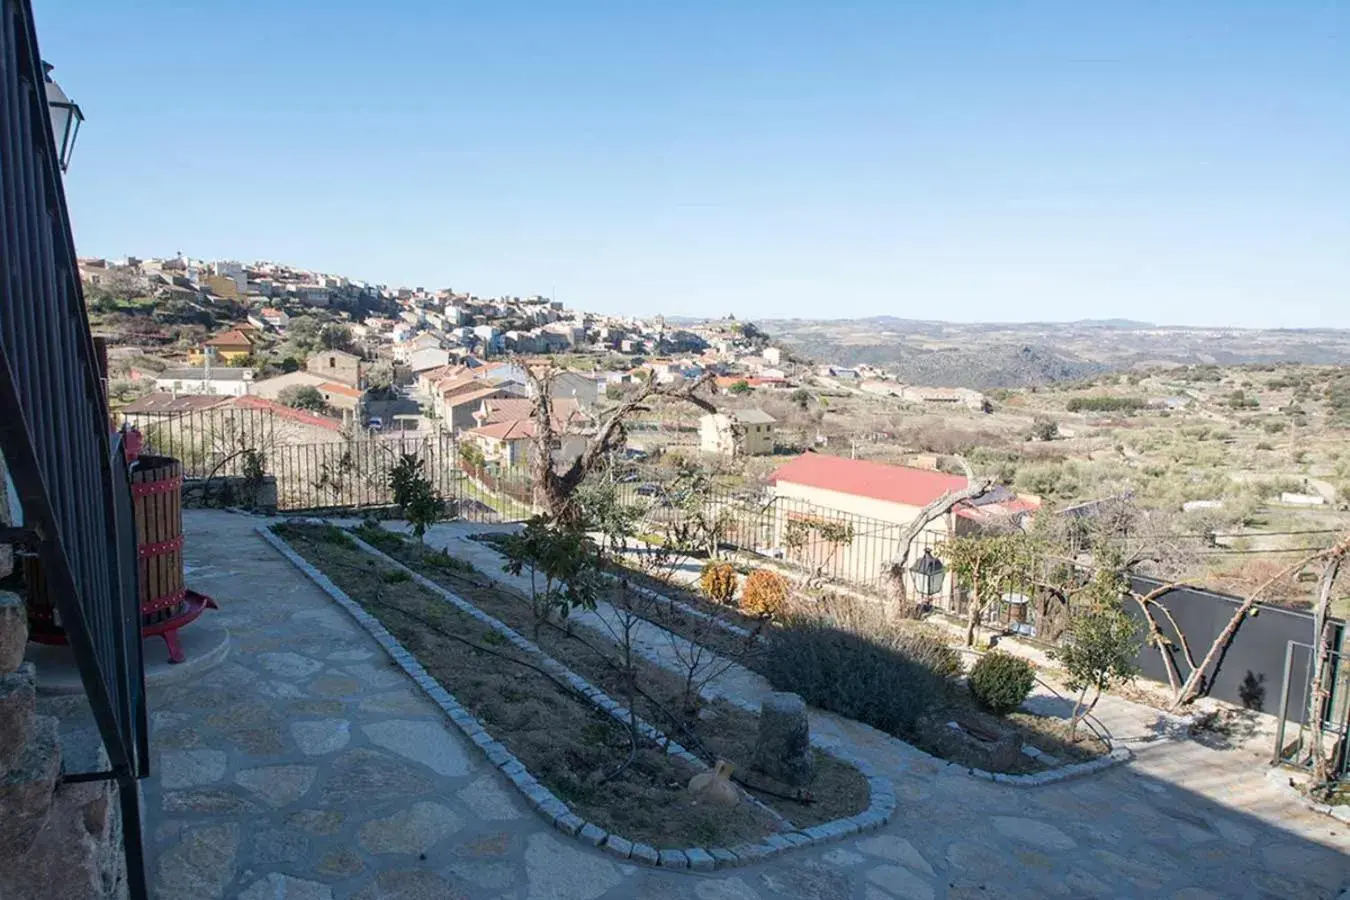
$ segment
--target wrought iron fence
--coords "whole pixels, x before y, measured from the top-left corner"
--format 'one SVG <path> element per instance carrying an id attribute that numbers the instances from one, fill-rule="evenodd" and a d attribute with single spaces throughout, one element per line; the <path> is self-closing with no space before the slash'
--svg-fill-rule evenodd
<path id="1" fill-rule="evenodd" d="M 802 579 L 847 588 L 880 601 L 892 592 L 892 571 L 900 554 L 905 526 L 812 503 L 800 498 L 715 489 L 695 503 L 676 488 L 654 484 L 624 484 L 618 490 L 621 503 L 640 508 L 642 525 L 649 538 L 661 538 L 671 527 L 699 516 L 724 548 L 755 556 L 798 573 Z M 1039 587 L 1031 571 L 1024 582 L 1008 587 L 982 605 L 981 622 L 1048 643 L 1059 639 L 1067 622 L 1067 612 L 1059 598 Z M 961 618 L 969 614 L 970 591 L 947 577 L 939 594 L 923 599 L 935 609 Z M 946 537 L 939 524 L 918 534 L 901 566 L 901 577 L 911 578 L 906 570 L 928 551 L 937 554 Z"/>
<path id="2" fill-rule="evenodd" d="M 533 514 L 529 479 L 525 473 L 478 468 L 463 462 L 457 441 L 448 435 L 367 438 L 354 441 L 277 446 L 264 456 L 263 468 L 277 479 L 278 510 L 288 512 L 339 510 L 356 512 L 391 508 L 395 503 L 389 476 L 402 457 L 411 456 L 421 461 L 423 471 L 438 495 L 446 501 L 449 516 L 477 522 L 496 523 L 523 520 Z"/>
<path id="3" fill-rule="evenodd" d="M 280 446 L 285 439 L 284 425 L 279 429 L 276 415 L 269 410 L 238 408 L 217 408 L 169 413 L 139 413 L 122 416 L 124 423 L 140 430 L 148 450 L 181 461 L 185 478 L 208 478 L 216 476 L 244 474 L 245 451 L 251 450 L 267 454 Z"/>
<path id="4" fill-rule="evenodd" d="M 146 724 L 134 534 L 124 459 L 120 440 L 110 440 L 110 422 L 101 384 L 101 370 L 87 321 L 46 100 L 44 74 L 28 0 L 0 0 L 0 259 L 0 279 L 6 287 L 0 298 L 0 445 L 22 509 L 22 519 L 8 539 L 24 541 L 37 553 L 111 764 L 109 772 L 83 773 L 72 780 L 112 779 L 118 783 L 131 897 L 147 896 L 137 778 L 147 775 Z"/>

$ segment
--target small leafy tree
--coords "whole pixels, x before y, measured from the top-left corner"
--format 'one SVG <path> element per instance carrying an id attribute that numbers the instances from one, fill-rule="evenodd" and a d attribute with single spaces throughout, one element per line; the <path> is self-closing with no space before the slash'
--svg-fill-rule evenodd
<path id="1" fill-rule="evenodd" d="M 336 323 L 330 323 L 322 326 L 318 333 L 318 341 L 324 349 L 348 351 L 352 349 L 352 335 L 349 327 Z"/>
<path id="2" fill-rule="evenodd" d="M 1037 416 L 1035 419 L 1030 432 L 1031 436 L 1034 440 L 1045 441 L 1053 441 L 1058 437 L 1059 431 L 1058 424 L 1054 420 L 1044 417 Z"/>
<path id="3" fill-rule="evenodd" d="M 797 388 L 790 396 L 791 401 L 803 412 L 807 410 L 810 398 L 809 392 L 803 388 Z"/>
<path id="4" fill-rule="evenodd" d="M 1068 673 L 1068 686 L 1077 693 L 1070 721 L 1069 740 L 1075 740 L 1078 725 L 1094 708 L 1103 691 L 1134 677 L 1138 671 L 1135 660 L 1143 644 L 1138 623 L 1124 612 L 1121 601 L 1128 589 L 1117 571 L 1102 569 L 1093 574 L 1091 583 L 1080 595 L 1082 605 L 1072 613 L 1061 645 L 1050 654 Z"/>
<path id="5" fill-rule="evenodd" d="M 459 457 L 464 466 L 471 471 L 479 472 L 485 467 L 485 458 L 481 448 L 470 442 L 466 442 L 459 445 Z"/>
<path id="6" fill-rule="evenodd" d="M 727 389 L 727 393 L 735 395 L 742 395 L 749 394 L 753 389 L 746 380 L 738 380 L 730 385 Z"/>
<path id="7" fill-rule="evenodd" d="M 580 522 L 561 524 L 542 516 L 529 519 L 522 531 L 510 535 L 502 542 L 501 549 L 507 560 L 503 570 L 517 576 L 528 570 L 530 578 L 530 600 L 533 617 L 533 636 L 537 642 L 541 626 L 555 613 L 564 620 L 575 607 L 595 609 L 598 587 L 599 549 Z"/>
<path id="8" fill-rule="evenodd" d="M 394 501 L 401 509 L 419 540 L 423 540 L 427 529 L 444 515 L 444 502 L 439 496 L 424 469 L 424 461 L 415 454 L 406 453 L 401 455 L 396 465 L 390 470 L 389 483 Z"/>
<path id="9" fill-rule="evenodd" d="M 973 646 L 976 629 L 981 621 L 985 606 L 1028 578 L 1032 552 L 1030 539 L 1020 531 L 1006 534 L 959 537 L 938 546 L 938 554 L 947 564 L 952 574 L 969 592 L 967 603 L 967 625 L 965 643 L 967 647 Z"/>
<path id="10" fill-rule="evenodd" d="M 327 411 L 327 405 L 321 392 L 315 387 L 311 385 L 294 385 L 283 388 L 277 395 L 278 401 L 289 407 L 322 413 Z"/>

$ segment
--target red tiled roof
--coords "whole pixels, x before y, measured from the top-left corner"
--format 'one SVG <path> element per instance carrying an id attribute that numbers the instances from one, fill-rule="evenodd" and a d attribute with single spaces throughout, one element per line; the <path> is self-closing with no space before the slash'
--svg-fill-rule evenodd
<path id="1" fill-rule="evenodd" d="M 322 392 L 334 393 L 346 396 L 351 398 L 358 399 L 363 395 L 362 391 L 346 385 L 332 382 L 324 382 L 318 385 L 318 389 Z"/>
<path id="2" fill-rule="evenodd" d="M 527 398 L 508 397 L 510 398 L 490 398 L 483 401 L 487 414 L 484 424 L 491 424 L 507 421 L 532 419 L 534 400 Z M 571 398 L 554 398 L 551 405 L 555 427 L 563 427 L 575 419 L 583 417 L 578 400 Z"/>
<path id="3" fill-rule="evenodd" d="M 487 385 L 467 392 L 447 391 L 442 395 L 446 404 L 452 407 L 458 407 L 465 404 L 488 398 L 495 394 L 504 390 L 502 387 L 494 385 Z"/>
<path id="4" fill-rule="evenodd" d="M 492 423 L 472 429 L 468 433 L 505 441 L 519 439 L 532 438 L 536 435 L 533 420 L 524 419 Z"/>
<path id="5" fill-rule="evenodd" d="M 229 400 L 228 404 L 238 408 L 266 410 L 284 418 L 290 419 L 299 423 L 338 432 L 342 425 L 341 421 L 316 414 L 310 411 L 293 408 L 271 400 L 256 396 L 246 395 Z"/>
<path id="6" fill-rule="evenodd" d="M 928 470 L 806 452 L 780 467 L 772 476 L 772 483 L 785 482 L 918 507 L 925 506 L 946 493 L 963 489 L 969 484 L 965 477 Z"/>
<path id="7" fill-rule="evenodd" d="M 210 339 L 205 342 L 206 345 L 215 346 L 245 346 L 251 348 L 252 344 L 250 340 L 241 330 L 236 329 L 221 333 Z"/>

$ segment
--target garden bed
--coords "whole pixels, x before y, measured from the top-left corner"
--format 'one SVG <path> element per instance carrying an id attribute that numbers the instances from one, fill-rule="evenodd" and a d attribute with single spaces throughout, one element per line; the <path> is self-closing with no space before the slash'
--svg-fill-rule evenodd
<path id="1" fill-rule="evenodd" d="M 847 662 L 836 671 L 804 673 L 787 681 L 773 654 L 782 652 L 789 638 L 778 623 L 763 626 L 760 652 L 736 654 L 745 640 L 668 605 L 657 603 L 651 622 L 732 658 L 769 679 L 776 688 L 801 694 L 813 705 L 872 725 L 935 757 L 968 769 L 1003 775 L 1031 775 L 1104 758 L 1112 749 L 1082 726 L 1075 741 L 1068 741 L 1068 720 L 1021 711 L 1005 716 L 994 715 L 979 707 L 953 671 L 935 671 L 930 659 L 918 659 L 916 677 L 888 678 L 885 685 L 861 687 L 864 697 L 849 697 Z M 884 631 L 926 638 L 946 646 L 946 635 L 931 625 L 909 620 L 887 623 L 877 617 L 879 610 L 853 599 L 836 595 L 829 604 L 814 604 L 797 596 L 790 605 L 797 613 L 824 619 L 846 606 L 842 627 L 859 635 L 847 652 L 875 655 L 877 634 Z M 761 621 L 708 600 L 694 590 L 627 569 L 633 582 L 695 609 L 743 627 Z M 886 666 L 908 667 L 914 660 L 885 650 Z M 881 699 L 898 700 L 908 708 L 899 714 L 887 709 Z M 485 532 L 473 537 L 496 546 L 503 536 Z"/>
<path id="2" fill-rule="evenodd" d="M 710 762 L 720 757 L 736 764 L 735 778 L 753 797 L 769 806 L 800 829 L 855 815 L 869 808 L 868 779 L 854 767 L 816 750 L 816 774 L 807 802 L 796 798 L 789 788 L 771 783 L 748 769 L 758 728 L 757 716 L 725 701 L 703 702 L 691 716 L 684 713 L 684 685 L 680 675 L 639 657 L 635 663 L 636 680 L 642 692 L 633 705 L 640 715 Z M 356 533 L 373 546 L 519 632 L 530 633 L 534 623 L 528 600 L 514 589 L 472 569 L 442 552 L 378 528 L 361 528 Z M 600 631 L 550 623 L 541 629 L 536 642 L 542 650 L 619 701 L 627 703 L 626 677 L 618 663 L 621 648 Z M 667 626 L 665 612 L 648 617 L 655 625 Z M 758 651 L 741 639 L 737 649 Z M 704 624 L 698 634 L 717 630 Z M 601 599 L 615 600 L 614 589 Z"/>
<path id="3" fill-rule="evenodd" d="M 386 628 L 400 644 L 542 783 L 581 817 L 609 831 L 656 846 L 722 846 L 756 842 L 780 830 L 781 825 L 770 812 L 747 802 L 731 808 L 693 804 L 684 786 L 699 769 L 661 749 L 652 741 L 641 741 L 631 764 L 607 780 L 630 756 L 627 729 L 583 695 L 538 670 L 539 660 L 506 641 L 501 633 L 451 605 L 397 569 L 360 550 L 341 529 L 318 525 L 277 525 L 274 532 Z"/>
<path id="4" fill-rule="evenodd" d="M 941 632 L 916 620 L 888 621 L 880 608 L 837 596 L 815 603 L 794 599 L 786 619 L 770 633 L 768 651 L 750 663 L 777 688 L 802 694 L 811 704 L 869 724 L 936 757 L 965 768 L 1006 775 L 1030 775 L 1102 757 L 1111 751 L 1084 726 L 1074 742 L 1067 740 L 1067 720 L 1020 711 L 996 716 L 979 706 L 962 680 L 958 655 Z"/>

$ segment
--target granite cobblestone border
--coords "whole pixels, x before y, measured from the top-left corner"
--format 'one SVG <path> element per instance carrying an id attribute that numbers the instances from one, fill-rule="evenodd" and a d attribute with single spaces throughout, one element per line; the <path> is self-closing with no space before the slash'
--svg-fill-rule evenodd
<path id="1" fill-rule="evenodd" d="M 487 731 L 482 722 L 466 710 L 376 619 L 264 524 L 256 529 L 263 539 L 292 563 L 366 630 L 397 664 L 512 783 L 537 813 L 560 831 L 622 859 L 651 866 L 694 871 L 706 871 L 756 863 L 795 848 L 820 844 L 880 828 L 890 821 L 896 806 L 894 787 L 869 764 L 835 748 L 817 745 L 835 757 L 854 766 L 868 779 L 869 808 L 860 814 L 795 831 L 772 834 L 760 842 L 724 847 L 657 848 L 627 839 L 581 818 L 530 774 L 522 762 Z M 622 709 L 621 721 L 626 721 L 628 711 L 576 674 L 562 666 L 522 636 L 468 602 L 349 534 L 356 546 L 409 573 L 419 583 L 501 633 L 514 645 L 551 662 L 559 675 L 611 715 Z M 671 741 L 672 753 L 707 769 L 703 761 Z M 646 736 L 664 737 L 648 724 Z"/>

